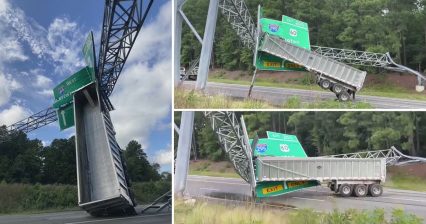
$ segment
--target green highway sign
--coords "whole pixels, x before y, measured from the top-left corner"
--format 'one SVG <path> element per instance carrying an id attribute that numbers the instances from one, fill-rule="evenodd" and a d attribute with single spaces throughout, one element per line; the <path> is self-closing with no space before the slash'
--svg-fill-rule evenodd
<path id="1" fill-rule="evenodd" d="M 271 35 L 277 36 L 294 45 L 303 48 L 310 50 L 311 49 L 309 37 L 309 31 L 308 24 L 304 22 L 295 19 L 284 15 L 282 18 L 282 21 L 265 18 L 260 18 L 259 22 L 260 27 L 262 31 Z M 306 71 L 304 67 L 289 61 L 270 55 L 261 52 L 257 52 L 256 60 L 255 64 L 257 69 L 261 70 L 278 71 Z"/>
<path id="2" fill-rule="evenodd" d="M 267 131 L 268 138 L 263 138 L 259 139 L 255 149 L 253 149 L 253 156 L 272 156 L 289 157 L 306 158 L 307 156 L 302 146 L 295 135 L 288 135 L 279 133 L 271 132 Z"/>
<path id="3" fill-rule="evenodd" d="M 96 59 L 95 52 L 94 40 L 93 36 L 93 32 L 90 32 L 83 47 L 83 53 L 86 64 L 87 65 L 90 72 L 93 77 L 93 80 L 95 80 Z"/>
<path id="4" fill-rule="evenodd" d="M 277 71 L 307 71 L 304 67 L 297 64 L 269 54 L 262 52 L 258 52 L 257 57 L 256 64 L 256 68 L 260 70 Z"/>
<path id="5" fill-rule="evenodd" d="M 305 188 L 316 186 L 318 186 L 320 182 L 314 181 L 269 181 L 267 182 L 258 182 L 255 189 L 256 195 L 257 197 L 262 198 L 276 196 L 288 193 Z"/>
<path id="6" fill-rule="evenodd" d="M 57 110 L 57 114 L 60 128 L 61 131 L 71 127 L 74 126 L 75 123 L 74 118 L 74 108 L 73 104 L 70 104 L 67 106 Z"/>
<path id="7" fill-rule="evenodd" d="M 295 19 L 284 15 L 282 20 L 283 26 L 283 35 L 284 33 L 283 39 L 292 44 L 299 47 L 306 49 L 311 50 L 309 35 L 309 31 L 308 24 L 304 22 Z"/>
<path id="8" fill-rule="evenodd" d="M 73 75 L 71 76 L 54 88 L 54 95 L 55 101 L 53 105 L 53 107 L 57 109 L 63 107 L 64 107 L 72 103 L 73 99 L 73 93 L 87 86 L 95 81 L 94 76 L 92 76 L 89 67 L 85 67 Z"/>

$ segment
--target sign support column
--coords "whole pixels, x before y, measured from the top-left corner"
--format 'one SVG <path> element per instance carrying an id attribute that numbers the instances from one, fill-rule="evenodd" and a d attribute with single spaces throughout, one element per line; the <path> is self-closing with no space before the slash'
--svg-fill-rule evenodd
<path id="1" fill-rule="evenodd" d="M 181 45 L 182 31 L 183 19 L 179 12 L 179 11 L 181 7 L 184 2 L 184 0 L 175 0 L 174 3 L 175 10 L 174 11 L 175 15 L 174 16 L 175 20 L 174 31 L 174 46 L 173 50 L 175 51 L 173 52 L 174 58 L 174 73 L 175 71 L 174 79 L 174 83 L 175 87 L 178 86 L 180 78 L 181 54 Z"/>
<path id="2" fill-rule="evenodd" d="M 219 0 L 210 0 L 208 12 L 203 41 L 201 54 L 200 57 L 200 61 L 198 73 L 197 77 L 196 90 L 203 90 L 205 89 L 208 77 L 209 69 L 211 58 L 216 25 L 218 12 Z"/>
<path id="3" fill-rule="evenodd" d="M 194 111 L 186 111 L 182 113 L 181 124 L 179 132 L 178 148 L 177 151 L 176 166 L 174 186 L 174 191 L 178 197 L 182 197 L 186 187 L 187 176 L 189 168 L 190 150 L 191 150 L 192 136 L 194 120 Z"/>

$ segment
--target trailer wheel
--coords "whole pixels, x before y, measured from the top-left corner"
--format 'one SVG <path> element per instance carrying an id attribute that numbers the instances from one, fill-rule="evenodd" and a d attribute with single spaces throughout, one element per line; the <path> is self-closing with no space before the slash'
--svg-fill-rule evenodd
<path id="1" fill-rule="evenodd" d="M 367 195 L 368 191 L 367 187 L 365 186 L 367 185 L 359 184 L 357 185 L 355 185 L 354 192 L 355 196 L 358 197 L 365 197 Z"/>
<path id="2" fill-rule="evenodd" d="M 319 84 L 320 84 L 320 86 L 324 89 L 329 89 L 331 86 L 331 82 L 329 80 L 325 79 L 324 79 L 322 80 L 321 80 Z"/>
<path id="3" fill-rule="evenodd" d="M 346 102 L 350 100 L 350 96 L 348 92 L 344 91 L 342 92 L 338 95 L 338 97 L 339 101 L 344 102 Z"/>
<path id="4" fill-rule="evenodd" d="M 336 85 L 333 85 L 332 90 L 334 93 L 338 95 L 339 94 L 345 90 L 345 89 L 342 85 L 338 84 L 334 84 Z"/>
<path id="5" fill-rule="evenodd" d="M 352 186 L 348 184 L 343 184 L 339 187 L 339 191 L 340 195 L 342 195 L 344 197 L 349 197 L 352 193 Z"/>
<path id="6" fill-rule="evenodd" d="M 371 184 L 369 187 L 369 194 L 373 197 L 377 197 L 382 195 L 383 191 L 383 189 L 381 185 L 379 184 Z"/>

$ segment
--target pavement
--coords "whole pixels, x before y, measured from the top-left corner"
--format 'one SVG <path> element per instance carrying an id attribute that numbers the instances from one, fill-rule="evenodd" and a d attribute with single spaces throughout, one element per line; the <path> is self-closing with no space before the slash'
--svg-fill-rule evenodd
<path id="1" fill-rule="evenodd" d="M 148 211 L 141 216 L 140 212 L 143 206 L 139 206 L 135 208 L 138 212 L 138 215 L 134 216 L 114 217 L 94 217 L 90 216 L 87 212 L 81 210 L 77 211 L 54 212 L 50 213 L 32 214 L 3 215 L 0 216 L 0 224 L 16 224 L 20 223 L 33 224 L 87 224 L 93 223 L 100 224 L 109 224 L 122 223 L 131 224 L 135 223 L 142 224 L 146 223 L 153 224 L 157 224 L 172 223 L 172 214 L 170 209 L 169 211 L 166 209 L 159 213 L 153 214 Z"/>
<path id="2" fill-rule="evenodd" d="M 422 218 L 426 221 L 426 193 L 420 192 L 393 189 L 385 188 L 382 196 L 378 197 L 366 197 L 362 198 L 352 197 L 342 197 L 330 191 L 327 187 L 322 186 L 318 186 L 280 196 L 270 198 L 266 199 L 262 199 L 262 202 L 278 206 L 280 205 L 296 209 L 303 208 L 309 208 L 318 211 L 330 212 L 336 209 L 340 210 L 355 209 L 359 209 L 372 210 L 377 208 L 381 208 L 385 210 L 388 217 L 393 209 L 402 209 L 409 213 L 414 214 Z M 237 202 L 248 201 L 251 194 L 250 187 L 243 179 L 217 177 L 195 176 L 190 175 L 187 180 L 186 193 L 193 197 L 203 197 L 209 199 L 227 200 L 227 204 L 233 201 Z"/>
<path id="3" fill-rule="evenodd" d="M 290 97 L 297 96 L 303 102 L 315 102 L 321 100 L 337 99 L 334 93 L 327 91 L 319 91 L 309 90 L 293 89 L 277 87 L 272 87 L 254 86 L 251 97 L 254 99 L 265 101 L 277 106 L 282 106 Z M 374 96 L 356 95 L 356 102 L 366 102 L 376 109 L 426 109 L 426 101 L 391 98 Z M 249 86 L 247 85 L 230 84 L 210 82 L 207 85 L 205 92 L 210 95 L 215 95 L 219 94 L 236 98 L 243 99 L 247 97 Z M 184 81 L 183 87 L 189 89 L 194 89 L 195 83 L 194 81 Z"/>

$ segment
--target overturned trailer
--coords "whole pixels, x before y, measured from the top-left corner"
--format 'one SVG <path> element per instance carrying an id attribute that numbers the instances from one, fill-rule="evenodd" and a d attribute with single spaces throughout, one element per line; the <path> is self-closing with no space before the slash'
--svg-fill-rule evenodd
<path id="1" fill-rule="evenodd" d="M 133 195 L 128 185 L 130 185 L 126 170 L 126 165 L 122 157 L 122 151 L 116 142 L 114 128 L 110 119 L 109 113 L 101 110 L 101 105 L 96 85 L 92 84 L 86 88 L 74 94 L 74 111 L 76 131 L 76 149 L 77 171 L 78 193 L 78 205 L 93 216 L 112 215 L 132 215 L 136 214 L 134 207 L 135 203 Z"/>
<path id="2" fill-rule="evenodd" d="M 260 157 L 255 160 L 256 166 L 256 181 L 261 182 L 275 182 L 277 186 L 283 185 L 282 189 L 289 188 L 288 183 L 293 186 L 316 185 L 313 183 L 322 184 L 327 184 L 331 190 L 343 196 L 348 196 L 353 195 L 359 197 L 363 197 L 368 194 L 374 197 L 380 196 L 383 192 L 381 184 L 385 183 L 386 175 L 386 163 L 385 159 L 370 159 L 348 158 L 320 158 L 322 157 L 306 158 L 276 157 Z"/>

